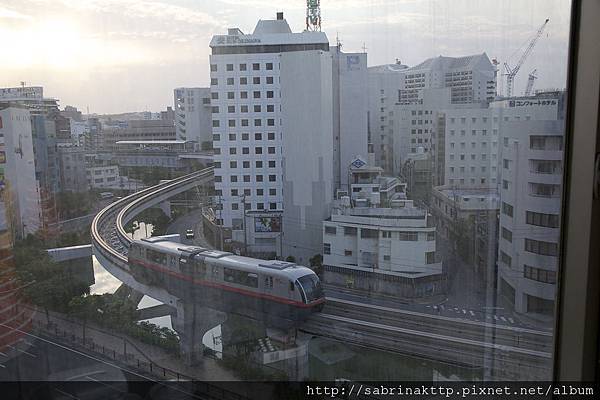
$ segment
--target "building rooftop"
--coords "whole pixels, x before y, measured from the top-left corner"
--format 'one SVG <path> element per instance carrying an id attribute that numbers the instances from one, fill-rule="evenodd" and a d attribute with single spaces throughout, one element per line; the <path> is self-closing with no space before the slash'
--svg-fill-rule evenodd
<path id="1" fill-rule="evenodd" d="M 209 45 L 211 48 L 229 46 L 258 46 L 271 45 L 294 44 L 329 44 L 328 38 L 324 32 L 307 31 L 296 33 L 292 32 L 286 20 L 282 18 L 271 20 L 259 20 L 252 34 L 245 34 L 238 28 L 230 28 L 227 35 L 214 35 Z"/>

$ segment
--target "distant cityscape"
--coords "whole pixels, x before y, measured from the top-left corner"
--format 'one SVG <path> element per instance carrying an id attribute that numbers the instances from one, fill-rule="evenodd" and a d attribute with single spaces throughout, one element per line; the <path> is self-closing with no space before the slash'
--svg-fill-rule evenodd
<path id="1" fill-rule="evenodd" d="M 61 107 L 58 99 L 45 97 L 43 87 L 25 85 L 0 89 L 0 244 L 4 249 L 31 234 L 51 238 L 65 221 L 73 218 L 56 203 L 63 193 L 103 193 L 104 197 L 120 196 L 212 165 L 215 184 L 203 209 L 205 232 L 215 232 L 213 246 L 233 252 L 265 259 L 290 260 L 319 269 L 321 280 L 328 285 L 408 299 L 425 299 L 443 295 L 469 307 L 491 303 L 508 307 L 529 320 L 546 326 L 554 317 L 563 167 L 565 102 L 565 89 L 535 89 L 532 77 L 524 93 L 499 94 L 500 66 L 485 53 L 453 57 L 438 56 L 411 67 L 398 62 L 369 67 L 367 52 L 346 52 L 317 28 L 293 33 L 281 12 L 273 19 L 259 20 L 251 35 L 234 27 L 210 40 L 210 87 L 174 87 L 173 105 L 158 113 L 144 112 L 109 115 L 86 114 L 72 106 Z"/>

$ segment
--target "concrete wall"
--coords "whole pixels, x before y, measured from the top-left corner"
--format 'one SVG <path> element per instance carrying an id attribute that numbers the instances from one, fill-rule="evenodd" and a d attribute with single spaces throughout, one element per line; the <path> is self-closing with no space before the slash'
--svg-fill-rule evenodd
<path id="1" fill-rule="evenodd" d="M 294 255 L 297 261 L 306 263 L 311 256 L 322 252 L 322 236 L 321 231 L 322 221 L 329 216 L 333 190 L 333 139 L 331 57 L 328 52 L 318 51 L 309 52 L 289 52 L 281 55 L 281 92 L 283 147 L 283 188 L 284 208 L 283 217 L 284 245 L 283 256 Z"/>

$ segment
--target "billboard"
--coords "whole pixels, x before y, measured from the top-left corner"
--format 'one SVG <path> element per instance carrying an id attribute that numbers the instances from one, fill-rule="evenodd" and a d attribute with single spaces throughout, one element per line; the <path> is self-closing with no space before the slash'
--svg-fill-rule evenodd
<path id="1" fill-rule="evenodd" d="M 274 217 L 276 216 L 262 216 L 260 217 L 254 217 L 254 224 L 255 232 L 264 233 L 277 232 L 281 232 L 281 216 Z"/>

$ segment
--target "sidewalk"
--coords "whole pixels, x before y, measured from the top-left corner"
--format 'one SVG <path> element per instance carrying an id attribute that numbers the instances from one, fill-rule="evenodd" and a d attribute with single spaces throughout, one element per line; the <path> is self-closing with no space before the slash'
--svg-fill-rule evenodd
<path id="1" fill-rule="evenodd" d="M 33 316 L 34 326 L 40 329 L 45 333 L 60 339 L 73 342 L 92 351 L 150 373 L 160 379 L 173 380 L 229 381 L 238 380 L 233 374 L 219 365 L 216 360 L 208 357 L 203 357 L 199 365 L 189 366 L 185 364 L 185 360 L 159 347 L 144 343 L 139 340 L 120 333 L 108 330 L 93 323 L 88 322 L 85 327 L 85 344 L 83 340 L 84 331 L 83 324 L 67 316 L 53 311 L 49 311 L 50 319 L 50 326 L 43 310 L 37 309 Z"/>

